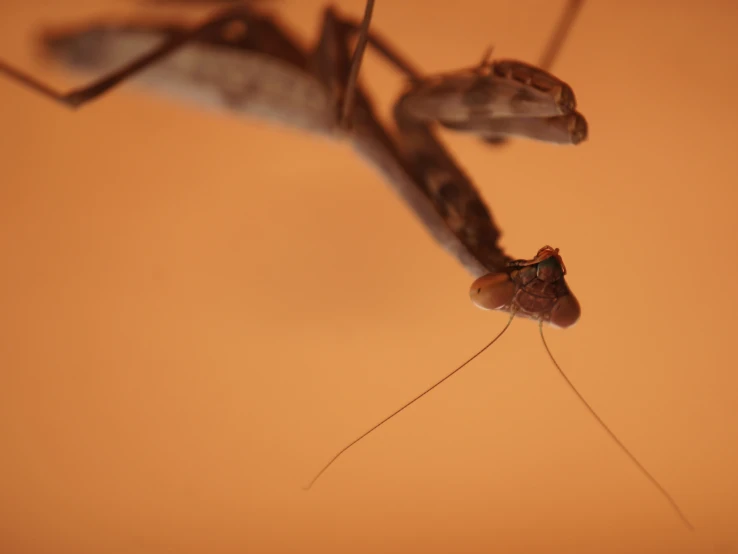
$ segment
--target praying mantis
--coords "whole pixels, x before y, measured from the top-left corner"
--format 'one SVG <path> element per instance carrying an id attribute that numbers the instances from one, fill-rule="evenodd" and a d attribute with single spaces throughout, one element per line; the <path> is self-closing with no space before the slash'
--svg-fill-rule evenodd
<path id="1" fill-rule="evenodd" d="M 350 447 L 456 373 L 495 342 L 517 316 L 537 321 L 547 353 L 570 387 L 616 443 L 666 499 L 689 529 L 692 525 L 662 485 L 645 469 L 591 408 L 560 369 L 543 339 L 543 323 L 564 329 L 577 323 L 581 306 L 565 281 L 566 269 L 558 249 L 544 245 L 532 259 L 512 259 L 499 245 L 500 231 L 479 192 L 436 135 L 433 125 L 452 131 L 470 133 L 493 145 L 513 137 L 564 145 L 578 145 L 588 138 L 587 120 L 578 112 L 573 88 L 548 71 L 583 1 L 570 0 L 539 66 L 512 60 L 493 60 L 487 51 L 478 63 L 460 71 L 424 76 L 369 26 L 376 0 L 367 0 L 363 21 L 355 22 L 328 6 L 324 12 L 320 34 L 313 51 L 302 50 L 281 23 L 241 1 L 224 6 L 195 29 L 175 24 L 164 25 L 145 22 L 85 24 L 75 29 L 47 33 L 43 43 L 49 55 L 77 68 L 107 73 L 90 85 L 64 94 L 0 60 L 1 74 L 69 108 L 79 108 L 130 79 L 178 97 L 227 110 L 232 113 L 266 118 L 334 139 L 346 140 L 383 175 L 432 235 L 475 279 L 470 288 L 470 298 L 480 308 L 506 312 L 510 317 L 502 331 L 480 351 L 449 374 L 341 450 L 315 475 L 308 488 Z M 394 106 L 395 136 L 382 125 L 367 93 L 359 83 L 360 64 L 366 46 L 370 46 L 407 77 L 408 83 Z M 352 57 L 348 42 L 356 35 L 357 43 Z"/>

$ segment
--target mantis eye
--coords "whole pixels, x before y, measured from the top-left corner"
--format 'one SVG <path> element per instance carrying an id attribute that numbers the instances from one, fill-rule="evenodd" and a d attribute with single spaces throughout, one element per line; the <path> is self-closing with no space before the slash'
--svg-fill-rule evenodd
<path id="1" fill-rule="evenodd" d="M 580 306 L 573 294 L 569 294 L 559 298 L 551 312 L 549 323 L 553 326 L 561 328 L 567 328 L 575 324 L 578 320 L 581 314 Z"/>
<path id="2" fill-rule="evenodd" d="M 515 291 L 515 285 L 507 273 L 490 273 L 475 280 L 470 287 L 470 297 L 472 301 L 477 307 L 488 310 L 498 309 L 508 306 L 512 303 Z"/>

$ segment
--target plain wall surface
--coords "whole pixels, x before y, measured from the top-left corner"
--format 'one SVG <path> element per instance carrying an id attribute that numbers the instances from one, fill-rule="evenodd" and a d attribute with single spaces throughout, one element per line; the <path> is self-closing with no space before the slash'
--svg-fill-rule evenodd
<path id="1" fill-rule="evenodd" d="M 738 433 L 736 203 L 736 87 L 738 83 L 738 3 L 730 1 L 598 1 L 586 5 L 553 71 L 573 86 L 590 127 L 590 140 L 575 148 L 519 141 L 495 151 L 466 136 L 442 135 L 485 196 L 504 234 L 502 244 L 513 256 L 532 257 L 543 243 L 559 247 L 584 313 L 574 329 L 546 331 L 552 350 L 575 384 L 619 437 L 675 497 L 698 530 L 689 534 L 665 502 L 575 399 L 546 357 L 534 323 L 517 320 L 499 343 L 447 383 L 343 456 L 310 493 L 301 488 L 338 449 L 474 353 L 505 324 L 505 315 L 478 310 L 468 301 L 469 276 L 429 235 L 376 172 L 344 145 L 264 123 L 205 112 L 127 87 L 74 114 L 0 77 L 0 551 L 7 554 L 198 553 L 628 553 L 738 552 Z M 496 56 L 535 62 L 564 3 L 541 0 L 377 0 L 373 25 L 427 73 L 471 66 L 492 43 Z M 33 38 L 42 26 L 133 13 L 121 2 L 5 2 L 0 5 L 0 56 L 62 87 L 85 82 L 36 59 Z M 385 115 L 402 85 L 401 78 L 371 53 L 362 78 Z M 283 0 L 272 8 L 307 41 L 315 36 L 322 3 Z M 340 10 L 360 17 L 363 0 L 340 1 Z"/>

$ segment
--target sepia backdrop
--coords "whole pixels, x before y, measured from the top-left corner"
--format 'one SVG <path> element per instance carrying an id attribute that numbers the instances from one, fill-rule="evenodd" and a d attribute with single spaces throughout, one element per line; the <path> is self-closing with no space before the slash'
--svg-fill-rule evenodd
<path id="1" fill-rule="evenodd" d="M 697 528 L 688 533 L 664 501 L 570 393 L 546 357 L 534 323 L 517 320 L 503 339 L 464 371 L 342 457 L 309 493 L 301 488 L 335 451 L 470 356 L 505 325 L 505 315 L 477 310 L 468 300 L 469 275 L 428 234 L 390 188 L 348 146 L 269 124 L 205 111 L 126 87 L 74 114 L 0 78 L 0 551 L 10 554 L 223 553 L 671 553 L 738 552 L 738 482 L 736 184 L 737 3 L 727 1 L 591 1 L 585 7 L 553 71 L 573 86 L 590 127 L 590 140 L 575 148 L 522 142 L 495 151 L 466 136 L 442 135 L 489 202 L 503 233 L 502 246 L 514 257 L 532 257 L 543 243 L 559 247 L 584 313 L 572 330 L 546 330 L 550 346 L 569 376 L 613 430 L 675 497 Z M 452 70 L 477 62 L 485 48 L 494 44 L 495 55 L 536 62 L 564 1 L 526 0 L 377 0 L 373 24 L 425 72 Z M 0 56 L 64 87 L 85 82 L 37 59 L 34 37 L 43 26 L 134 13 L 126 2 L 5 0 L 0 7 Z M 370 52 L 361 76 L 385 116 L 404 81 Z M 323 3 L 316 0 L 281 0 L 272 7 L 307 42 L 315 37 Z M 364 0 L 342 0 L 341 11 L 360 17 Z"/>

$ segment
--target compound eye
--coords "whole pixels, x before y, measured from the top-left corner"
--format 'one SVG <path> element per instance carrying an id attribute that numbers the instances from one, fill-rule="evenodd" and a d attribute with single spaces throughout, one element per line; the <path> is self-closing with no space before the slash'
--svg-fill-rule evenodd
<path id="1" fill-rule="evenodd" d="M 569 294 L 560 298 L 552 309 L 549 323 L 555 327 L 564 328 L 570 327 L 577 322 L 581 314 L 580 306 L 574 295 Z"/>
<path id="2" fill-rule="evenodd" d="M 515 285 L 512 281 L 507 273 L 490 273 L 475 280 L 470 287 L 470 297 L 473 303 L 479 308 L 489 310 L 499 309 L 511 305 L 515 291 Z"/>

